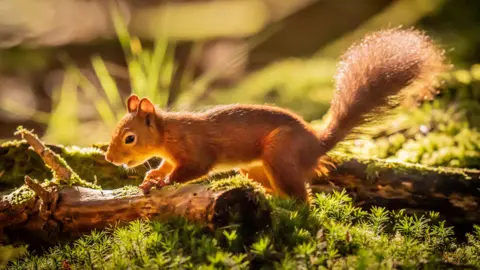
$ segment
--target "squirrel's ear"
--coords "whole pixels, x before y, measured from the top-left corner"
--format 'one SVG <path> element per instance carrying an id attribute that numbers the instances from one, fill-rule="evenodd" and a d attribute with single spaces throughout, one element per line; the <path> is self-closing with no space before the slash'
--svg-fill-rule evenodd
<path id="1" fill-rule="evenodd" d="M 140 101 L 137 95 L 133 94 L 131 95 L 130 95 L 127 101 L 127 108 L 129 113 L 136 112 L 139 106 Z"/>
<path id="2" fill-rule="evenodd" d="M 138 108 L 138 112 L 144 115 L 149 114 L 155 115 L 155 108 L 154 106 L 149 99 L 145 98 L 142 98 L 139 102 Z"/>

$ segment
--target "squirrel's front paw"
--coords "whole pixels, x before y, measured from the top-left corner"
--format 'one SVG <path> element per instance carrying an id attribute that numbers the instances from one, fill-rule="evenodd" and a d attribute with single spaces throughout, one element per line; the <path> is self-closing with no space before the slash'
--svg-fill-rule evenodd
<path id="1" fill-rule="evenodd" d="M 146 179 L 139 185 L 140 190 L 141 188 L 144 194 L 148 194 L 149 192 L 152 188 L 154 186 L 157 184 L 154 180 Z"/>
<path id="2" fill-rule="evenodd" d="M 165 179 L 159 180 L 157 181 L 156 186 L 156 187 L 160 188 L 165 186 L 168 185 L 169 185 L 170 181 L 169 177 L 168 176 L 164 178 Z"/>
<path id="3" fill-rule="evenodd" d="M 154 186 L 158 188 L 164 187 L 170 183 L 170 181 L 168 177 L 166 177 L 163 179 L 151 179 L 146 177 L 142 184 L 139 185 L 139 188 L 143 190 L 144 194 L 147 194 Z"/>
<path id="4" fill-rule="evenodd" d="M 147 172 L 145 176 L 144 181 L 139 186 L 139 188 L 143 190 L 144 194 L 146 194 L 155 186 L 159 187 L 158 183 L 162 181 L 165 176 L 163 173 L 158 170 L 153 169 Z"/>
<path id="5" fill-rule="evenodd" d="M 166 177 L 165 173 L 157 169 L 152 169 L 147 172 L 145 176 L 145 180 L 143 181 L 152 180 L 158 181 Z"/>

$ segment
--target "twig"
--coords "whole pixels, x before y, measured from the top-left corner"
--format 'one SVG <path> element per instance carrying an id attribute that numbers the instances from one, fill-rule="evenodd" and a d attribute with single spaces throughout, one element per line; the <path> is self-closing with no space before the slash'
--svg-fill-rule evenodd
<path id="1" fill-rule="evenodd" d="M 31 132 L 23 128 L 19 128 L 15 134 L 15 135 L 19 135 L 29 143 L 36 153 L 38 153 L 44 161 L 52 170 L 54 174 L 58 180 L 63 180 L 67 182 L 71 179 L 72 171 L 68 167 L 63 165 L 61 159 L 52 151 L 43 144 L 38 138 L 38 137 Z"/>
<path id="2" fill-rule="evenodd" d="M 50 203 L 51 199 L 50 193 L 43 187 L 42 186 L 27 175 L 25 177 L 25 183 L 29 188 L 33 190 L 38 197 L 42 200 L 44 204 L 46 204 Z"/>

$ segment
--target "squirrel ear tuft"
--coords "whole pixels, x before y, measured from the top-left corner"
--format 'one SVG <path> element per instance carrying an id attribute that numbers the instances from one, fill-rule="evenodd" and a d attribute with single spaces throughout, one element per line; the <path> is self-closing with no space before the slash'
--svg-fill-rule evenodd
<path id="1" fill-rule="evenodd" d="M 133 94 L 131 95 L 130 95 L 127 101 L 127 108 L 129 113 L 136 112 L 139 106 L 140 101 L 137 95 Z"/>
<path id="2" fill-rule="evenodd" d="M 155 108 L 154 106 L 149 99 L 145 98 L 142 98 L 139 102 L 138 108 L 138 112 L 144 115 L 149 114 L 155 115 Z"/>

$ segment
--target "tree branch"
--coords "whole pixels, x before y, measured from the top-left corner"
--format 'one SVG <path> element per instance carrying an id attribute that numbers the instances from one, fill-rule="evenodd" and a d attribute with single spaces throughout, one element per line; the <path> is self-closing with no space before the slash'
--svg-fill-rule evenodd
<path id="1" fill-rule="evenodd" d="M 63 180 L 68 182 L 72 176 L 72 172 L 70 168 L 69 169 L 67 164 L 62 164 L 60 159 L 53 151 L 48 148 L 39 140 L 37 136 L 32 133 L 32 132 L 22 128 L 19 128 L 15 135 L 19 135 L 29 143 L 36 153 L 38 153 L 45 163 L 47 165 L 50 167 L 54 174 L 59 180 Z"/>

